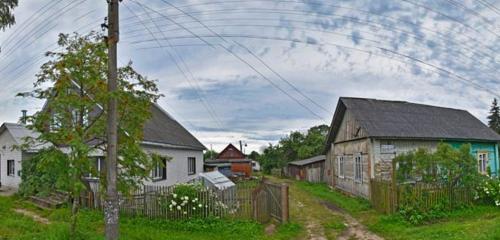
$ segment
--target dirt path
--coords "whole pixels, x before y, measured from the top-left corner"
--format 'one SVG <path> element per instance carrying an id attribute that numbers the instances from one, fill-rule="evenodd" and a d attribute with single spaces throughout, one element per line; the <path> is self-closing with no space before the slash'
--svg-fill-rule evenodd
<path id="1" fill-rule="evenodd" d="M 349 214 L 342 209 L 333 204 L 329 202 L 323 201 L 322 204 L 326 206 L 330 210 L 335 213 L 340 214 L 345 220 L 347 228 L 336 238 L 339 240 L 347 240 L 351 239 L 368 240 L 383 240 L 383 238 L 369 231 L 368 229 Z"/>
<path id="2" fill-rule="evenodd" d="M 47 219 L 43 217 L 42 217 L 35 213 L 25 209 L 14 209 L 15 212 L 19 213 L 28 217 L 30 217 L 35 221 L 44 224 L 50 224 L 50 221 Z"/>

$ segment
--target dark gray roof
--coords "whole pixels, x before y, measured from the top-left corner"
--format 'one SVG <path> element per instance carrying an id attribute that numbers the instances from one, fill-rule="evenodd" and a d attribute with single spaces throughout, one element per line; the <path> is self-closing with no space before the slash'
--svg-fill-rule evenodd
<path id="1" fill-rule="evenodd" d="M 340 123 L 346 110 L 350 111 L 355 119 L 360 125 L 366 133 L 368 137 L 383 138 L 426 139 L 451 140 L 470 140 L 494 142 L 500 141 L 500 136 L 467 111 L 463 110 L 433 106 L 400 101 L 393 101 L 358 98 L 348 98 L 342 97 L 339 100 L 330 131 L 328 145 L 333 139 L 335 134 L 340 126 Z"/>
<path id="2" fill-rule="evenodd" d="M 185 147 L 200 150 L 206 150 L 205 146 L 188 131 L 179 123 L 159 106 L 157 104 L 153 104 L 151 110 L 152 115 L 150 119 L 145 123 L 144 130 L 144 141 L 147 142 L 165 144 L 173 145 L 181 147 Z"/>
<path id="3" fill-rule="evenodd" d="M 317 156 L 302 160 L 294 161 L 287 163 L 290 165 L 302 166 L 326 160 L 326 156 L 324 155 L 319 155 Z"/>

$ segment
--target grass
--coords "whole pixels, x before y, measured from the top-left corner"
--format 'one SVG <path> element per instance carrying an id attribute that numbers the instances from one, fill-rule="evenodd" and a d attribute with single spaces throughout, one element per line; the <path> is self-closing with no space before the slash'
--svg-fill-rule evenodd
<path id="1" fill-rule="evenodd" d="M 303 230 L 297 239 L 308 239 L 307 232 L 320 233 L 324 233 L 324 236 L 330 239 L 335 239 L 345 228 L 343 217 L 334 214 L 329 210 L 315 198 L 311 197 L 311 194 L 298 186 L 301 182 L 275 178 L 276 177 L 268 177 L 271 181 L 282 183 L 284 182 L 289 183 L 289 191 L 290 197 L 289 201 L 290 207 L 290 216 L 294 221 L 303 226 Z"/>
<path id="2" fill-rule="evenodd" d="M 500 208 L 491 206 L 478 206 L 466 209 L 452 211 L 447 218 L 428 224 L 417 226 L 408 223 L 398 215 L 393 215 L 389 216 L 380 214 L 371 208 L 369 202 L 363 199 L 350 197 L 332 190 L 325 184 L 313 184 L 298 182 L 295 184 L 301 189 L 320 199 L 330 202 L 344 209 L 353 216 L 368 227 L 372 231 L 382 236 L 387 239 L 395 239 L 399 240 L 412 239 L 446 239 L 444 240 L 461 239 L 500 239 Z"/>
<path id="3" fill-rule="evenodd" d="M 298 235 L 302 230 L 299 224 L 291 223 L 278 226 L 274 234 L 267 236 L 264 231 L 264 226 L 253 221 L 239 220 L 234 221 L 217 219 L 182 221 L 151 220 L 144 218 L 134 218 L 122 216 L 120 220 L 121 239 L 196 239 L 260 239 L 269 240 L 292 239 Z M 69 227 L 70 211 L 66 208 L 48 211 L 38 209 L 23 200 L 12 197 L 0 197 L 0 239 L 69 239 Z M 102 213 L 94 211 L 81 210 L 78 221 L 78 239 L 104 239 L 104 227 Z M 34 212 L 49 219 L 52 224 L 46 225 L 35 222 L 31 218 L 15 213 L 12 209 L 21 207 Z"/>

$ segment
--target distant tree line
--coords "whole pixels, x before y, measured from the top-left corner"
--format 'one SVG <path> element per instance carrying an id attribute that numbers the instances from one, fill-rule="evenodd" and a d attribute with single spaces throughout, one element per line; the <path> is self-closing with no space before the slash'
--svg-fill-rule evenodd
<path id="1" fill-rule="evenodd" d="M 271 169 L 284 167 L 289 162 L 309 158 L 323 153 L 326 137 L 330 127 L 326 125 L 319 125 L 310 128 L 306 133 L 295 131 L 284 137 L 275 145 L 271 144 L 267 147 L 263 149 L 262 153 L 252 152 L 249 156 L 249 158 L 258 160 L 264 172 L 269 173 Z"/>

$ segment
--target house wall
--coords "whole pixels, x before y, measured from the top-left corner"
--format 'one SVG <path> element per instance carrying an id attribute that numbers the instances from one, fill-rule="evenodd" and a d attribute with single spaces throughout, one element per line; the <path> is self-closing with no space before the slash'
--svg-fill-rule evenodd
<path id="1" fill-rule="evenodd" d="M 418 150 L 416 149 L 423 148 L 428 149 L 431 151 L 435 151 L 439 142 L 437 141 L 411 140 L 381 140 L 375 139 L 371 141 L 372 145 L 373 153 L 373 170 L 372 174 L 373 178 L 382 180 L 391 181 L 392 173 L 392 161 L 397 155 L 408 152 Z"/>
<path id="2" fill-rule="evenodd" d="M 233 174 L 236 173 L 244 173 L 245 175 L 245 177 L 250 177 L 252 174 L 252 167 L 251 162 L 240 162 L 242 163 L 236 162 L 232 162 L 231 165 L 231 171 Z"/>
<path id="3" fill-rule="evenodd" d="M 151 185 L 164 186 L 168 186 L 173 185 L 179 183 L 184 183 L 192 180 L 196 178 L 199 173 L 203 172 L 203 151 L 199 150 L 190 150 L 178 149 L 166 148 L 147 146 L 143 146 L 145 152 L 158 154 L 162 156 L 168 156 L 172 158 L 166 165 L 167 176 L 167 180 L 157 181 L 147 181 L 143 184 Z M 196 173 L 191 175 L 188 174 L 188 157 L 196 157 Z"/>
<path id="4" fill-rule="evenodd" d="M 369 198 L 370 192 L 369 186 L 371 175 L 370 177 L 371 168 L 370 164 L 371 160 L 370 151 L 370 140 L 366 138 L 365 139 L 361 139 L 338 143 L 334 144 L 332 158 L 333 156 L 334 180 L 334 186 L 344 191 L 360 197 Z M 355 181 L 355 156 L 362 156 L 362 177 L 361 181 Z M 338 168 L 339 157 L 344 157 L 344 174 L 342 177 Z"/>
<path id="5" fill-rule="evenodd" d="M 20 172 L 22 168 L 22 152 L 19 150 L 11 150 L 12 146 L 16 145 L 16 143 L 9 131 L 4 131 L 0 136 L 0 181 L 2 186 L 6 186 L 14 188 L 18 188 L 21 181 Z M 14 160 L 15 164 L 14 165 L 14 176 L 7 176 L 7 160 Z"/>
<path id="6" fill-rule="evenodd" d="M 496 176 L 498 176 L 499 166 L 500 166 L 499 161 L 498 144 L 496 143 L 487 143 L 471 142 L 449 141 L 448 142 L 449 144 L 456 148 L 460 148 L 461 145 L 469 143 L 471 144 L 471 154 L 477 158 L 478 153 L 483 152 L 487 152 L 488 154 L 488 161 L 491 173 L 491 175 Z"/>

